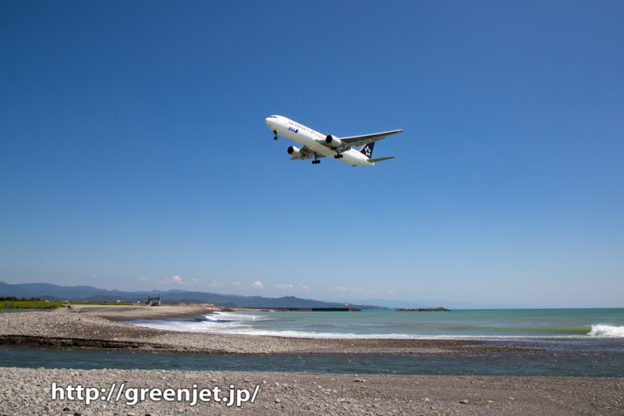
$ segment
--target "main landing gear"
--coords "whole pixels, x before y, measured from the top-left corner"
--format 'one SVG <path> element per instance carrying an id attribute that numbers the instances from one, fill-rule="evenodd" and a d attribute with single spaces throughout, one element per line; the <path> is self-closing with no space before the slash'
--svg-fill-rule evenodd
<path id="1" fill-rule="evenodd" d="M 339 159 L 343 158 L 343 154 L 339 153 L 334 156 L 335 159 Z"/>
<path id="2" fill-rule="evenodd" d="M 319 164 L 320 162 L 320 160 L 318 160 L 318 156 L 315 152 L 314 157 L 314 161 L 313 159 L 312 164 Z"/>
<path id="3" fill-rule="evenodd" d="M 278 134 L 276 130 L 273 131 L 274 135 L 274 140 L 278 140 Z"/>

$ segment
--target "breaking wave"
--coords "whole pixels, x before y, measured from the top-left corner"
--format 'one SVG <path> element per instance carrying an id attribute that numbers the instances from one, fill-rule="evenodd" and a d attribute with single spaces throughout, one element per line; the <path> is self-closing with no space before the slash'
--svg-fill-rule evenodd
<path id="1" fill-rule="evenodd" d="M 131 321 L 131 323 L 140 326 L 157 329 L 196 332 L 207 332 L 234 333 L 238 330 L 251 327 L 252 322 L 268 320 L 257 315 L 219 312 L 215 312 L 198 318 L 186 319 L 166 319 L 144 320 Z"/>
<path id="2" fill-rule="evenodd" d="M 616 326 L 610 325 L 599 324 L 595 325 L 592 325 L 589 333 L 588 334 L 589 336 L 598 337 L 624 337 L 624 326 Z"/>

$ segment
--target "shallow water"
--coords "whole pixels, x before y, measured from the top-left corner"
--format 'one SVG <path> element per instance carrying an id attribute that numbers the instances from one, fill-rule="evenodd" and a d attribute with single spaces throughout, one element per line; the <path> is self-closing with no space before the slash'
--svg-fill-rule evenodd
<path id="1" fill-rule="evenodd" d="M 546 341 L 537 345 L 541 350 L 523 352 L 406 354 L 215 354 L 189 353 L 159 353 L 97 350 L 61 350 L 40 348 L 0 347 L 0 367 L 103 369 L 107 368 L 128 369 L 206 370 L 221 371 L 347 373 L 370 374 L 467 375 L 564 376 L 611 377 L 624 377 L 624 342 L 618 340 L 596 341 L 574 341 L 570 344 L 559 341 Z M 528 346 L 521 342 L 514 346 Z"/>

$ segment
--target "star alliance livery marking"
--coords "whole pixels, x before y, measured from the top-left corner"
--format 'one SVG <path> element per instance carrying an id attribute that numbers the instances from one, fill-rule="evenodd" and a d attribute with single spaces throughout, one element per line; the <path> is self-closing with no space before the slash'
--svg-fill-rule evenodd
<path id="1" fill-rule="evenodd" d="M 280 115 L 271 115 L 265 119 L 266 124 L 273 133 L 275 141 L 281 135 L 302 145 L 303 147 L 290 146 L 287 150 L 293 160 L 313 159 L 312 164 L 320 163 L 319 158 L 331 156 L 353 166 L 374 166 L 374 163 L 394 158 L 394 156 L 375 158 L 371 158 L 375 142 L 383 139 L 388 136 L 404 132 L 403 129 L 363 135 L 344 137 L 340 138 L 332 135 L 325 135 Z M 360 150 L 353 149 L 352 147 L 364 145 Z"/>
<path id="2" fill-rule="evenodd" d="M 375 143 L 373 142 L 364 146 L 361 151 L 366 157 L 370 158 L 372 155 L 373 148 Z"/>

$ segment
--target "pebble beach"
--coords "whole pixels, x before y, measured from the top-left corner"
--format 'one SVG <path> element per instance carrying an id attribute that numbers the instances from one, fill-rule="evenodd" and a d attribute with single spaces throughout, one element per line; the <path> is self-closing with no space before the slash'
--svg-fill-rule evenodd
<path id="1" fill-rule="evenodd" d="M 348 375 L 288 373 L 270 373 L 139 370 L 79 370 L 0 368 L 0 415 L 233 415 L 494 415 L 622 415 L 624 410 L 624 380 L 611 378 L 491 377 Z M 108 389 L 114 383 L 133 388 L 182 388 L 196 385 L 209 388 L 219 386 L 224 392 L 232 385 L 250 390 L 260 386 L 254 403 L 246 402 L 239 407 L 213 402 L 199 403 L 193 406 L 186 402 L 144 401 L 130 407 L 123 396 L 119 401 L 96 400 L 88 405 L 78 400 L 51 400 L 51 383 L 63 386 L 74 385 Z"/>
<path id="2" fill-rule="evenodd" d="M 281 414 L 296 415 L 319 414 L 346 415 L 521 415 L 534 414 L 557 415 L 624 415 L 624 378 L 478 376 L 419 376 L 253 372 L 106 369 L 96 370 L 25 368 L 1 367 L 0 372 L 0 415 L 270 415 Z M 208 305 L 180 305 L 161 307 L 82 307 L 62 308 L 53 312 L 0 313 L 0 343 L 14 346 L 44 346 L 52 348 L 122 349 L 126 350 L 250 354 L 325 352 L 352 354 L 365 353 L 452 353 L 458 351 L 485 351 L 499 348 L 513 354 L 513 349 L 482 343 L 477 340 L 441 340 L 309 339 L 179 332 L 140 327 L 122 322 L 134 319 L 193 316 L 208 313 L 213 309 Z M 123 384 L 129 389 L 208 388 L 217 387 L 224 391 L 234 388 L 256 393 L 254 402 L 247 400 L 238 406 L 212 400 L 193 404 L 182 400 L 143 400 L 131 405 L 123 394 L 116 400 L 101 399 L 112 386 Z M 88 404 L 83 400 L 52 397 L 53 382 L 57 386 L 80 386 L 96 389 L 102 396 Z"/>
<path id="3" fill-rule="evenodd" d="M 209 306 L 194 306 L 183 305 L 158 307 L 83 307 L 61 308 L 51 312 L 37 312 L 0 314 L 0 344 L 16 345 L 94 348 L 112 348 L 147 351 L 252 354 L 283 353 L 435 353 L 465 350 L 479 352 L 495 350 L 509 350 L 510 347 L 487 345 L 478 340 L 453 340 L 333 339 L 289 338 L 269 336 L 217 334 L 163 330 L 136 326 L 120 321 L 169 317 L 196 316 L 210 312 Z"/>

